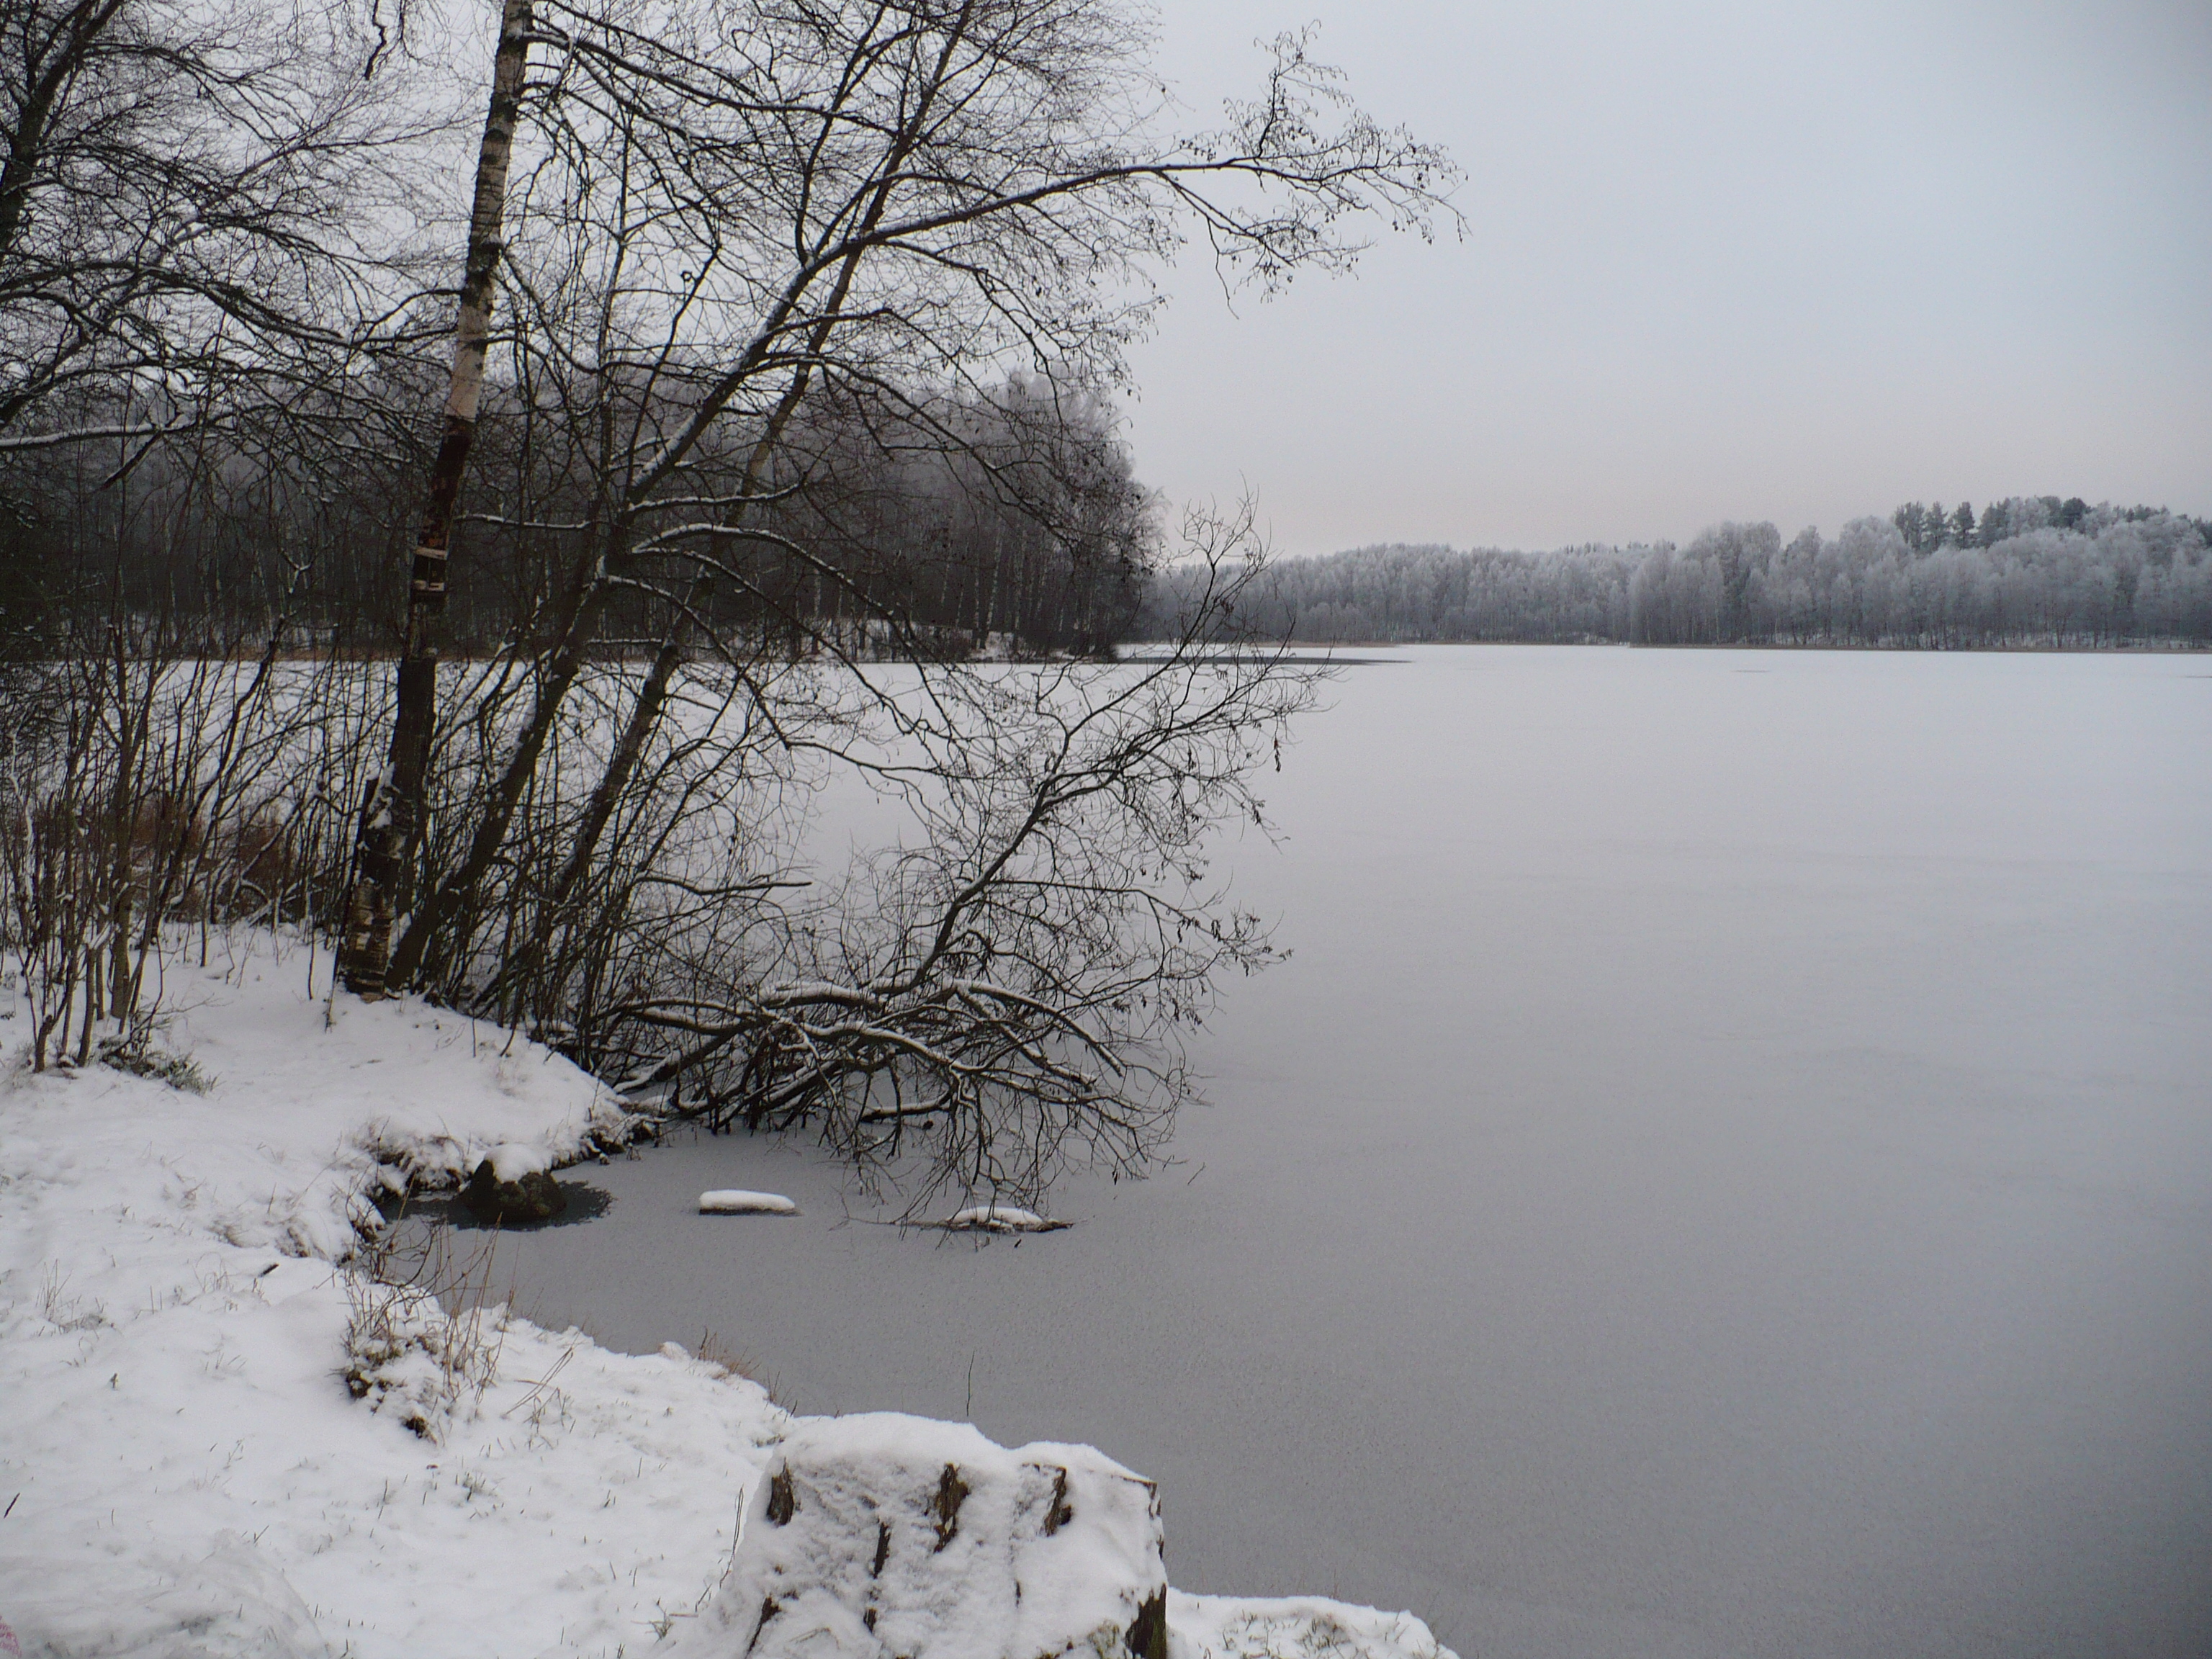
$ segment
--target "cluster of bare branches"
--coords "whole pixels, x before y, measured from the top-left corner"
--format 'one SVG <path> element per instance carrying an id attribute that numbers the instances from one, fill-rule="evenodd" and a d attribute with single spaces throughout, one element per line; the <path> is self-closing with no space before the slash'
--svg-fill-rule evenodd
<path id="1" fill-rule="evenodd" d="M 7 0 L 0 30 L 0 453 L 39 449 L 101 437 L 155 442 L 166 433 L 288 406 L 347 368 L 407 295 L 408 169 L 393 160 L 433 138 L 442 123 L 388 77 L 369 76 L 377 41 L 349 6 L 292 8 L 246 0 Z"/>
<path id="2" fill-rule="evenodd" d="M 129 626 L 110 617 L 105 628 L 72 630 L 55 655 L 0 668 L 15 716 L 0 733 L 0 945 L 29 1005 L 28 1064 L 143 1061 L 162 1009 L 164 968 L 192 954 L 205 966 L 214 931 L 231 926 L 310 925 L 339 901 L 362 747 L 346 736 L 373 722 L 383 688 L 356 665 L 288 661 L 265 647 L 259 656 L 204 654 L 198 627 L 182 639 L 155 617 Z"/>
<path id="3" fill-rule="evenodd" d="M 241 548 L 264 667 L 304 651 L 344 690 L 316 720 L 362 792 L 347 854 L 320 848 L 301 915 L 340 934 L 345 982 L 362 995 L 416 992 L 525 1025 L 601 1072 L 714 1123 L 815 1133 L 847 1156 L 978 1191 L 1032 1195 L 1072 1157 L 1141 1166 L 1189 1090 L 1176 1036 L 1206 1010 L 1219 975 L 1266 963 L 1267 934 L 1206 876 L 1205 845 L 1224 822 L 1265 817 L 1250 779 L 1310 688 L 1275 653 L 1249 647 L 1240 606 L 1260 562 L 1249 513 L 1184 526 L 1194 577 L 1174 636 L 1141 661 L 1112 661 L 1166 549 L 1106 410 L 1158 300 L 1151 276 L 1194 226 L 1228 280 L 1276 288 L 1300 269 L 1348 265 L 1360 222 L 1428 230 L 1450 172 L 1437 152 L 1366 118 L 1296 36 L 1274 43 L 1262 93 L 1206 134 L 1173 136 L 1139 17 L 1097 0 L 504 0 L 446 370 L 430 365 L 399 250 L 319 234 L 289 203 L 376 225 L 343 191 L 387 203 L 417 187 L 340 178 L 388 106 L 302 75 L 282 117 L 209 94 L 275 154 L 267 212 L 233 237 L 267 303 L 183 284 L 209 318 L 298 349 L 220 348 L 241 387 L 189 464 L 173 428 L 102 476 L 17 490 L 20 546 L 81 547 L 88 502 L 143 467 L 142 493 L 254 505 L 285 552 L 218 513 L 197 542 L 202 570 L 235 569 Z M 895 802 L 899 829 L 847 854 L 820 826 L 856 793 Z M 123 356 L 101 388 L 116 427 L 137 430 L 146 362 Z M 155 605 L 144 558 L 110 586 L 112 618 Z M 136 27 L 186 27 L 147 0 L 88 0 Z M 162 382 L 165 412 L 218 383 L 188 374 Z M 162 615 L 215 614 L 204 580 Z M 398 674 L 337 649 L 345 629 Z"/>
<path id="4" fill-rule="evenodd" d="M 1215 604 L 1182 647 L 1137 660 L 992 665 L 924 659 L 899 664 L 697 665 L 678 681 L 685 702 L 653 744 L 652 778 L 629 789 L 586 878 L 571 864 L 524 856 L 508 865 L 469 945 L 442 960 L 441 996 L 542 1030 L 607 1076 L 714 1127 L 808 1130 L 862 1166 L 902 1165 L 969 1192 L 1034 1194 L 1072 1158 L 1141 1168 L 1191 1090 L 1178 1039 L 1208 1012 L 1220 974 L 1260 969 L 1274 953 L 1261 921 L 1233 908 L 1207 874 L 1206 842 L 1225 819 L 1264 819 L 1253 774 L 1310 689 L 1270 652 L 1203 649 L 1231 643 Z M 1260 568 L 1248 523 L 1204 524 L 1224 602 Z M 824 871 L 829 837 L 878 797 L 898 830 Z M 549 797 L 517 839 L 574 853 L 576 831 Z"/>

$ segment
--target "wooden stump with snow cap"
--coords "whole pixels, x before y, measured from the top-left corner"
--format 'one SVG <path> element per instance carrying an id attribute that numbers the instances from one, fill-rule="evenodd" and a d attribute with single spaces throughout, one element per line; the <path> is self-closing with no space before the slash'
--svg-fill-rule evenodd
<path id="1" fill-rule="evenodd" d="M 800 1421 L 751 1493 L 732 1571 L 697 1622 L 675 1630 L 666 1650 L 703 1659 L 1054 1659 L 1063 1655 L 1165 1659 L 1167 1587 L 1157 1486 L 1089 1447 L 1042 1443 L 1006 1450 L 969 1427 L 885 1413 Z"/>

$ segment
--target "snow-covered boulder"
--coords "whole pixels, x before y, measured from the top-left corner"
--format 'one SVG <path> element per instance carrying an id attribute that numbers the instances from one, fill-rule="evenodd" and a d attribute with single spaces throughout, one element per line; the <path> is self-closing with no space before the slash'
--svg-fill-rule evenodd
<path id="1" fill-rule="evenodd" d="M 1419 1617 L 1311 1597 L 1260 1599 L 1170 1593 L 1169 1620 L 1175 1659 L 1455 1659 Z"/>
<path id="2" fill-rule="evenodd" d="M 715 1189 L 703 1192 L 699 1198 L 699 1212 L 703 1214 L 764 1214 L 798 1215 L 798 1206 L 787 1195 L 746 1189 Z"/>
<path id="3" fill-rule="evenodd" d="M 939 1224 L 947 1231 L 1006 1233 L 1022 1232 L 1044 1232 L 1065 1230 L 1070 1224 L 1047 1218 L 1030 1210 L 1006 1205 L 987 1204 L 962 1209 Z"/>
<path id="4" fill-rule="evenodd" d="M 731 1572 L 697 1622 L 679 1629 L 670 1649 L 691 1659 L 1047 1659 L 1063 1655 L 1165 1659 L 1167 1587 L 1157 1487 L 1090 1447 L 1040 1443 L 1009 1451 L 969 1426 L 885 1413 L 800 1421 L 751 1493 Z"/>
<path id="5" fill-rule="evenodd" d="M 565 1212 L 568 1197 L 550 1171 L 550 1158 L 544 1147 L 515 1143 L 501 1144 L 479 1163 L 461 1194 L 462 1203 L 478 1220 L 487 1224 L 532 1224 L 559 1217 Z"/>

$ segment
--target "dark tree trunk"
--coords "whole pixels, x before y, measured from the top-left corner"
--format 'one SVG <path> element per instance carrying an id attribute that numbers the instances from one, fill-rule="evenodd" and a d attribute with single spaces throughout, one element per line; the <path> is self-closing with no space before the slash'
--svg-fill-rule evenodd
<path id="1" fill-rule="evenodd" d="M 365 997 L 380 997 L 387 988 L 392 914 L 419 842 L 424 787 L 436 714 L 436 682 L 451 532 L 456 501 L 474 436 L 488 346 L 489 325 L 501 253 L 504 198 L 532 16 L 532 0 L 505 0 L 490 100 L 480 149 L 443 436 L 432 472 L 423 525 L 411 565 L 404 642 L 397 676 L 395 718 L 387 762 L 364 802 L 356 845 L 356 865 L 337 969 L 347 988 Z"/>

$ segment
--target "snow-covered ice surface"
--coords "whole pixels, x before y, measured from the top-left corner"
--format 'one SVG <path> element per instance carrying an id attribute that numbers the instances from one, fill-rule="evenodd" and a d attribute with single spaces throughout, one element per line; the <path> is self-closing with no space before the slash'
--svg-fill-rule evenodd
<path id="1" fill-rule="evenodd" d="M 2212 1648 L 2212 659 L 1511 648 L 1415 648 L 1348 672 L 1262 788 L 1288 843 L 1232 849 L 1238 898 L 1281 920 L 1292 961 L 1229 990 L 1198 1054 L 1216 1104 L 1184 1120 L 1179 1169 L 1152 1182 L 1056 1193 L 1072 1231 L 997 1239 L 843 1224 L 837 1183 L 796 1153 L 726 1136 L 602 1171 L 616 1206 L 605 1219 L 521 1240 L 514 1260 L 529 1291 L 624 1346 L 736 1330 L 797 1407 L 967 1415 L 999 1443 L 1083 1439 L 1160 1481 L 1174 1582 L 1200 1590 L 1324 1593 L 1419 1611 L 1452 1647 L 1490 1659 L 2206 1655 Z M 705 1185 L 789 1191 L 808 1214 L 775 1228 L 703 1228 L 690 1210 Z"/>
<path id="2" fill-rule="evenodd" d="M 0 1650 L 72 1659 L 259 1659 L 640 1656 L 697 1619 L 731 1565 L 741 1507 L 793 1422 L 757 1385 L 672 1345 L 635 1357 L 509 1316 L 495 1304 L 515 1235 L 478 1231 L 459 1300 L 479 1313 L 455 1323 L 341 1267 L 376 1190 L 420 1175 L 457 1179 L 489 1158 L 504 1179 L 574 1158 L 620 1125 L 611 1099 L 567 1062 L 486 1028 L 411 1004 L 324 1003 L 307 995 L 308 954 L 264 940 L 207 969 L 168 969 L 166 1043 L 216 1079 L 204 1097 L 97 1067 L 78 1074 L 0 1073 Z M 1274 1614 L 1255 1602 L 1248 1623 L 1191 1601 L 1192 1641 L 1176 1638 L 1176 1659 L 1247 1651 L 1218 1632 L 1263 1626 Z M 1310 1648 L 1339 1628 L 1418 1629 L 1417 1622 L 1320 1603 L 1285 1627 Z M 361 1400 L 346 1385 L 349 1327 L 364 1309 L 381 1315 Z M 914 1456 L 983 1443 L 969 1427 L 911 1424 Z M 1106 1583 L 1115 1541 L 1105 1534 L 1072 1556 L 1079 1582 Z M 1356 1659 L 1401 1659 L 1401 1648 L 1378 1636 Z M 1065 1457 L 1095 1474 L 1107 1461 L 1079 1447 Z"/>

